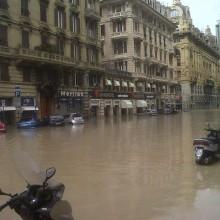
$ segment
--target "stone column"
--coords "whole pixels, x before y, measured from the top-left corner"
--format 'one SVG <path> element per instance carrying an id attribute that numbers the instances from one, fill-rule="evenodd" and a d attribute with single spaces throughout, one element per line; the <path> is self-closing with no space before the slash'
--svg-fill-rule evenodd
<path id="1" fill-rule="evenodd" d="M 191 86 L 189 81 L 183 81 L 181 82 L 182 96 L 182 104 L 183 110 L 187 110 L 191 109 Z"/>

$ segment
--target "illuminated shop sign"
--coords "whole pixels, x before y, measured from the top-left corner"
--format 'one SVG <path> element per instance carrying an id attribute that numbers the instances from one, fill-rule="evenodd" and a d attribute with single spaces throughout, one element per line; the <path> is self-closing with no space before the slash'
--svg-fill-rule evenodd
<path id="1" fill-rule="evenodd" d="M 61 97 L 83 97 L 84 96 L 84 92 L 82 91 L 70 91 L 62 90 L 58 92 L 58 95 Z"/>

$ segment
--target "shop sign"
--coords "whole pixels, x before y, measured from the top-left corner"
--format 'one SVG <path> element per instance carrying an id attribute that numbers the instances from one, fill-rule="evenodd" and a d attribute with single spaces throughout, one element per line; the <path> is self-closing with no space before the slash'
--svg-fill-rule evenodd
<path id="1" fill-rule="evenodd" d="M 100 94 L 100 98 L 114 98 L 114 93 L 101 92 Z"/>
<path id="2" fill-rule="evenodd" d="M 21 105 L 24 106 L 35 106 L 35 103 L 34 98 L 30 97 L 22 97 L 21 101 Z"/>
<path id="3" fill-rule="evenodd" d="M 146 95 L 146 97 L 144 98 L 149 99 L 154 99 L 156 97 L 153 95 Z"/>
<path id="4" fill-rule="evenodd" d="M 84 92 L 82 91 L 68 91 L 62 90 L 60 91 L 59 92 L 59 96 L 62 97 L 83 97 L 84 96 Z"/>
<path id="5" fill-rule="evenodd" d="M 143 93 L 134 93 L 133 96 L 134 99 L 144 99 L 145 98 Z"/>
<path id="6" fill-rule="evenodd" d="M 127 94 L 115 94 L 115 98 L 129 98 L 129 95 Z"/>

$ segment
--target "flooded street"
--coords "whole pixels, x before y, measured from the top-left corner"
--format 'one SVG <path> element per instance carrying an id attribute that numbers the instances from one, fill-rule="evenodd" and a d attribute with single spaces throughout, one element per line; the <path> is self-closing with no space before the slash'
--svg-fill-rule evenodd
<path id="1" fill-rule="evenodd" d="M 27 152 L 43 168 L 53 166 L 57 168 L 56 178 L 65 184 L 66 188 L 64 198 L 71 202 L 75 219 L 82 220 L 183 220 L 199 219 L 204 220 L 210 219 L 215 220 L 219 219 L 220 183 L 220 162 L 208 167 L 195 165 L 192 144 L 193 137 L 201 137 L 205 134 L 204 129 L 206 121 L 220 126 L 220 110 L 203 110 L 191 112 L 185 112 L 175 115 L 161 115 L 153 117 L 146 116 L 123 119 L 115 119 L 90 121 L 83 126 L 47 127 L 29 130 L 10 129 L 7 134 L 0 134 L 0 187 L 6 191 L 13 192 L 21 192 L 26 184 L 17 171 L 12 156 L 18 149 Z M 11 210 L 7 209 L 0 213 L 0 220 L 20 220 Z"/>

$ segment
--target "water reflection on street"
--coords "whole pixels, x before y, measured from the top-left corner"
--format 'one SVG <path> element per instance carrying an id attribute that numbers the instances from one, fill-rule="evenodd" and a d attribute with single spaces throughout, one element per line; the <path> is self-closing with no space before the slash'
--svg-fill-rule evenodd
<path id="1" fill-rule="evenodd" d="M 8 134 L 0 134 L 0 187 L 6 191 L 13 192 L 19 192 L 24 188 L 25 182 L 16 170 L 12 156 L 18 149 L 27 152 L 43 167 L 55 166 L 57 170 L 57 179 L 66 185 L 65 198 L 71 202 L 75 218 L 81 220 L 144 220 L 148 219 L 159 220 L 187 220 L 196 219 L 205 220 L 210 219 L 215 220 L 219 219 L 220 187 L 220 162 L 208 167 L 195 165 L 194 161 L 192 143 L 193 138 L 205 135 L 204 129 L 206 121 L 220 126 L 220 110 L 203 110 L 191 112 L 185 112 L 175 115 L 161 115 L 153 117 L 147 116 L 120 119 L 92 120 L 83 126 L 47 127 L 29 130 L 19 130 L 10 128 Z M 0 219 L 20 219 L 8 209 L 0 214 Z"/>

